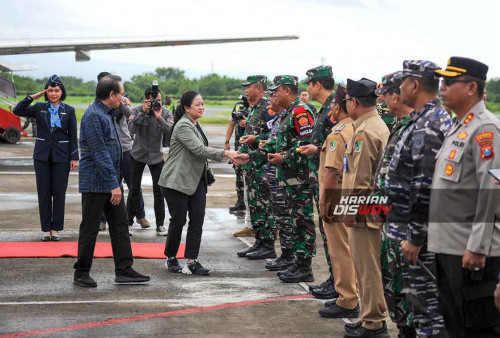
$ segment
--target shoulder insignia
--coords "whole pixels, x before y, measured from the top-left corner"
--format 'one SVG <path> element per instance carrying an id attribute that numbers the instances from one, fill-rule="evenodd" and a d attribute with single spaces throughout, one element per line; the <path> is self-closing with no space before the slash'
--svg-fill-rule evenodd
<path id="1" fill-rule="evenodd" d="M 448 164 L 445 168 L 445 173 L 447 176 L 451 176 L 453 174 L 454 170 L 454 168 L 452 164 Z"/>
<path id="2" fill-rule="evenodd" d="M 302 106 L 293 110 L 294 114 L 294 124 L 296 131 L 300 138 L 303 138 L 311 136 L 314 122 L 312 115 Z"/>
<path id="3" fill-rule="evenodd" d="M 273 116 L 277 113 L 273 110 L 272 109 L 268 109 L 267 113 L 269 114 L 267 115 Z"/>
<path id="4" fill-rule="evenodd" d="M 471 112 L 471 113 L 468 114 L 465 119 L 463 123 L 465 125 L 466 125 L 473 119 L 474 115 L 475 114 Z"/>
<path id="5" fill-rule="evenodd" d="M 478 142 L 478 144 L 481 144 L 482 141 L 484 141 L 493 139 L 493 133 L 491 132 L 484 132 L 475 136 L 476 142 Z"/>
<path id="6" fill-rule="evenodd" d="M 338 131 L 339 132 L 345 128 L 346 124 L 339 124 L 339 125 L 335 127 L 334 131 Z"/>
<path id="7" fill-rule="evenodd" d="M 454 159 L 456 155 L 456 151 L 457 153 L 456 149 L 452 149 L 449 154 L 448 157 L 448 159 Z"/>
<path id="8" fill-rule="evenodd" d="M 490 146 L 482 146 L 481 149 L 481 159 L 486 160 L 488 160 L 494 158 L 494 153 L 493 148 L 490 144 Z"/>
<path id="9" fill-rule="evenodd" d="M 363 138 L 361 137 L 356 137 L 354 141 L 354 153 L 360 153 L 361 151 L 363 140 Z"/>
<path id="10" fill-rule="evenodd" d="M 466 139 L 468 135 L 466 131 L 464 131 L 458 134 L 458 139 L 462 140 Z"/>
<path id="11" fill-rule="evenodd" d="M 328 149 L 330 152 L 334 152 L 337 148 L 338 142 L 339 141 L 335 139 L 333 140 L 329 143 L 329 147 Z"/>

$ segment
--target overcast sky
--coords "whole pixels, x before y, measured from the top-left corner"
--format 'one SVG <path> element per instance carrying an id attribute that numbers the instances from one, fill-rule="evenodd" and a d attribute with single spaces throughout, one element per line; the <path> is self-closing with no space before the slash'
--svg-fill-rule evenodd
<path id="1" fill-rule="evenodd" d="M 242 78 L 249 74 L 265 74 L 270 77 L 280 74 L 291 74 L 303 78 L 307 69 L 320 65 L 322 60 L 333 67 L 334 76 L 339 79 L 368 77 L 378 82 L 383 75 L 401 69 L 403 59 L 428 59 L 444 67 L 449 56 L 455 55 L 476 58 L 490 66 L 489 77 L 500 77 L 500 44 L 498 40 L 500 13 L 500 0 L 417 0 L 301 0 L 252 0 L 128 1 L 87 0 L 83 1 L 52 0 L 48 1 L 30 0 L 26 1 L 9 0 L 2 2 L 0 16 L 0 39 L 67 37 L 117 37 L 136 36 L 195 37 L 290 35 L 300 35 L 300 40 L 212 45 L 148 48 L 91 52 L 92 61 L 80 63 L 74 62 L 74 53 L 34 54 L 2 57 L 10 62 L 37 63 L 40 70 L 20 73 L 34 77 L 45 77 L 53 74 L 78 76 L 88 80 L 95 79 L 97 73 L 106 70 L 118 74 L 127 79 L 136 74 L 153 70 L 157 67 L 177 67 L 183 69 L 189 77 L 198 77 L 214 71 L 220 74 Z"/>

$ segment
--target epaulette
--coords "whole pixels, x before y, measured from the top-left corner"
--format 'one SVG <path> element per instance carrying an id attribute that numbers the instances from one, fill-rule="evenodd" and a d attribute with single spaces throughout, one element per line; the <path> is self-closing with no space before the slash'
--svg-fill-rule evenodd
<path id="1" fill-rule="evenodd" d="M 346 124 L 339 124 L 339 125 L 335 127 L 334 131 L 339 131 L 339 132 L 344 129 L 344 126 L 345 128 Z"/>

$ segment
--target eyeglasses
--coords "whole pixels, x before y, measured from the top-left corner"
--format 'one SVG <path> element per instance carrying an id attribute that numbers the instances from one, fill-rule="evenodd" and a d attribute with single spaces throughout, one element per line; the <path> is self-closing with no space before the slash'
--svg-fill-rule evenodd
<path id="1" fill-rule="evenodd" d="M 444 85 L 448 87 L 454 84 L 455 83 L 469 83 L 473 81 L 468 80 L 462 80 L 450 78 L 443 78 L 442 81 Z"/>

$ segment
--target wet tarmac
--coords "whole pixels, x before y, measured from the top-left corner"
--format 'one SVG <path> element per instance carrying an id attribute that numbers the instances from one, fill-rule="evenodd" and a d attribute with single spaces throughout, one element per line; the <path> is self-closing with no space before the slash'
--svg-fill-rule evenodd
<path id="1" fill-rule="evenodd" d="M 199 261 L 212 271 L 210 278 L 168 273 L 162 259 L 135 259 L 134 266 L 138 271 L 151 275 L 151 281 L 143 285 L 118 285 L 114 283 L 114 265 L 112 259 L 95 259 L 91 274 L 98 284 L 97 288 L 87 289 L 72 285 L 74 258 L 0 258 L 0 338 L 17 333 L 24 335 L 87 337 L 198 335 L 209 336 L 265 336 L 308 337 L 315 336 L 343 337 L 343 320 L 320 318 L 317 312 L 323 302 L 313 298 L 305 291 L 306 284 L 286 284 L 264 268 L 264 261 L 252 261 L 236 257 L 236 252 L 253 243 L 253 238 L 236 239 L 232 234 L 244 226 L 244 216 L 230 214 L 227 208 L 235 202 L 234 173 L 230 164 L 224 163 L 212 163 L 217 181 L 208 191 L 206 215 Z M 0 144 L 0 241 L 39 241 L 40 230 L 34 173 L 30 161 L 33 143 L 28 140 L 16 145 Z M 69 181 L 65 219 L 65 230 L 61 233 L 62 241 L 77 241 L 81 212 L 77 173 L 71 173 Z M 323 281 L 329 276 L 318 232 L 318 253 L 313 261 L 316 284 Z M 157 236 L 154 227 L 144 230 L 134 224 L 132 242 L 165 242 L 165 237 Z M 154 225 L 153 201 L 150 175 L 146 172 L 143 182 L 147 219 Z M 212 145 L 223 147 L 225 126 L 205 126 L 205 130 Z M 109 233 L 105 231 L 98 234 L 98 241 L 109 242 Z"/>

